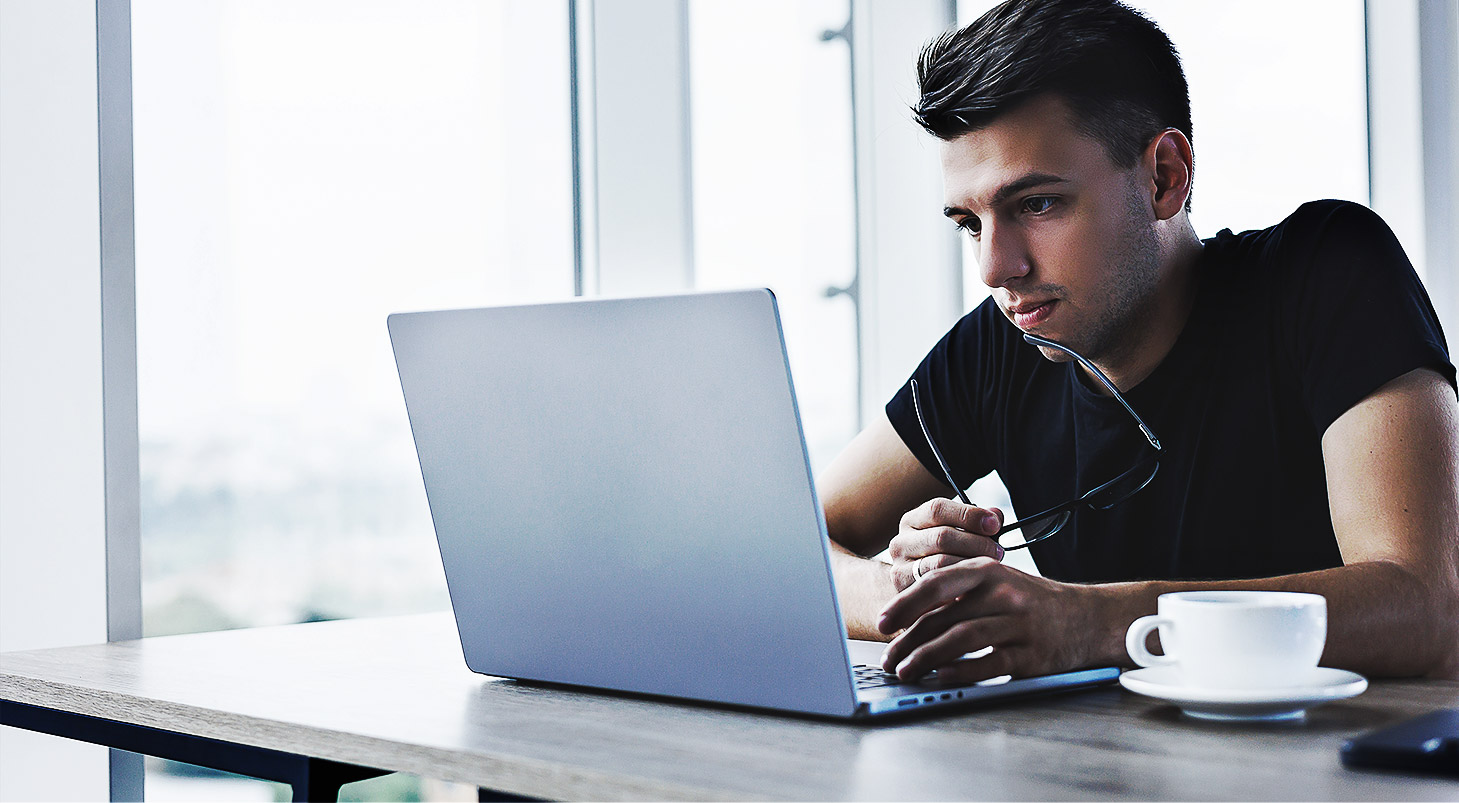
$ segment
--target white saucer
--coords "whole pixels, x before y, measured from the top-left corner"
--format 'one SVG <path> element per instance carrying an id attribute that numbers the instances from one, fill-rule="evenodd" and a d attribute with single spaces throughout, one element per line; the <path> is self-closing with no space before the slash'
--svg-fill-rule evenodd
<path id="1" fill-rule="evenodd" d="M 1307 708 L 1323 703 L 1354 697 L 1366 690 L 1368 683 L 1361 675 L 1344 670 L 1322 667 L 1316 668 L 1298 684 L 1273 688 L 1221 689 L 1186 685 L 1178 667 L 1150 667 L 1123 673 L 1120 678 L 1121 685 L 1134 692 L 1178 705 L 1186 715 L 1203 719 L 1226 721 L 1264 721 L 1302 718 Z"/>

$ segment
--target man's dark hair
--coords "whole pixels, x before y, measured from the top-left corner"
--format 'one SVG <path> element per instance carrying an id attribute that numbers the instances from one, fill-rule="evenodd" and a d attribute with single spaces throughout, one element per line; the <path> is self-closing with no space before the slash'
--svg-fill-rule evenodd
<path id="1" fill-rule="evenodd" d="M 924 48 L 918 60 L 919 101 L 913 109 L 918 124 L 945 141 L 988 126 L 993 120 L 1034 96 L 1058 95 L 1071 109 L 1076 130 L 1102 144 L 1111 160 L 1122 168 L 1134 167 L 1148 143 L 1165 128 L 1176 128 L 1192 139 L 1189 90 L 1174 45 L 1153 21 L 1114 0 L 1007 0 L 962 29 L 941 34 Z"/>

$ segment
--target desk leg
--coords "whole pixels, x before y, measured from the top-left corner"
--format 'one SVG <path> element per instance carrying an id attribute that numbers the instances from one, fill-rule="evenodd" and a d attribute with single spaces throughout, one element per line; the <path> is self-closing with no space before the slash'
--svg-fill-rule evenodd
<path id="1" fill-rule="evenodd" d="M 352 765 L 301 755 L 249 746 L 21 703 L 0 700 L 0 724 L 6 725 L 233 773 L 285 783 L 292 787 L 294 801 L 337 801 L 340 785 L 386 774 L 391 771 Z"/>
<path id="2" fill-rule="evenodd" d="M 111 747 L 109 754 L 110 802 L 115 803 L 133 802 L 140 803 L 144 800 L 144 783 L 145 773 L 143 756 Z"/>
<path id="3" fill-rule="evenodd" d="M 345 784 L 389 773 L 375 769 L 311 758 L 307 761 L 300 774 L 293 779 L 284 781 L 292 787 L 292 800 L 296 803 L 313 803 L 317 801 L 337 801 L 339 797 L 340 787 Z"/>

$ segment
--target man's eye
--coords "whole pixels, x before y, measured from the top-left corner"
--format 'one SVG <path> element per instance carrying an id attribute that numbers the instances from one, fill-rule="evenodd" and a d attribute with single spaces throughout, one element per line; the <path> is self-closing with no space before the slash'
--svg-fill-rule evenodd
<path id="1" fill-rule="evenodd" d="M 1036 196 L 1026 199 L 1023 203 L 1023 207 L 1024 211 L 1034 214 L 1041 214 L 1050 210 L 1056 202 L 1055 198 L 1051 196 Z"/>
<path id="2" fill-rule="evenodd" d="M 975 238 L 980 234 L 981 227 L 980 222 L 977 218 L 970 217 L 964 219 L 956 224 L 958 229 Z"/>

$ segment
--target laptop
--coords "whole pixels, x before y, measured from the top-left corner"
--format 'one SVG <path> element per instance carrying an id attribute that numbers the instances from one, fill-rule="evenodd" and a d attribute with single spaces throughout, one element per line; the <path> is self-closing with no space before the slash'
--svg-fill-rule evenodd
<path id="1" fill-rule="evenodd" d="M 388 325 L 466 665 L 475 672 L 507 678 L 837 718 L 876 717 L 1097 685 L 1117 680 L 1118 669 L 1106 668 L 972 685 L 904 684 L 877 668 L 883 644 L 848 641 L 832 579 L 828 536 L 812 477 L 774 295 L 768 289 L 394 314 Z"/>

